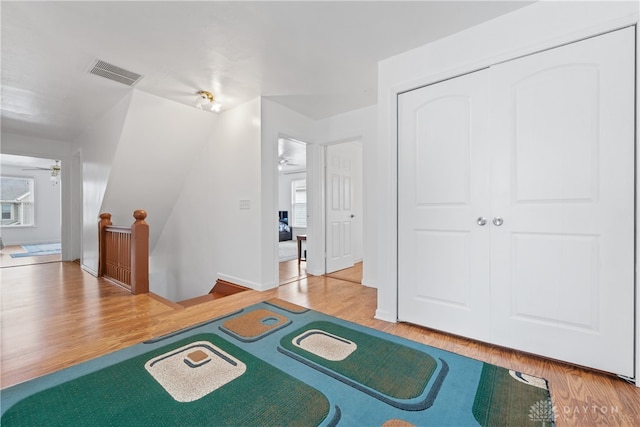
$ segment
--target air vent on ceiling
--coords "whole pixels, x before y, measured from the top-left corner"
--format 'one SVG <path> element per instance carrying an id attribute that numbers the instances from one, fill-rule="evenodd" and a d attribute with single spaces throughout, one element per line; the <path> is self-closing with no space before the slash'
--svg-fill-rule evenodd
<path id="1" fill-rule="evenodd" d="M 113 65 L 98 59 L 94 61 L 88 71 L 93 74 L 131 86 L 135 85 L 143 76 L 138 74 Z"/>

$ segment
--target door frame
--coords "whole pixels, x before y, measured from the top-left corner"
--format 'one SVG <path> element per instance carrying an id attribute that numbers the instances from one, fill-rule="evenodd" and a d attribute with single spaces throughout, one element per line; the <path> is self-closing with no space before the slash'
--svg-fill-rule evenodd
<path id="1" fill-rule="evenodd" d="M 310 162 L 313 158 L 313 154 L 311 153 L 313 145 L 308 139 L 294 136 L 280 131 L 274 141 L 275 147 L 275 158 L 271 165 L 274 171 L 276 179 L 274 197 L 276 210 L 273 214 L 277 214 L 278 210 L 280 193 L 279 185 L 280 173 L 278 169 L 278 145 L 280 139 L 286 139 L 304 144 L 306 150 L 307 166 L 306 164 L 307 196 L 307 215 L 309 216 L 309 191 L 311 187 L 310 180 L 309 166 Z M 274 228 L 275 266 L 275 281 L 276 287 L 279 286 L 280 281 L 279 258 L 278 254 L 279 248 L 279 234 L 277 228 L 277 222 L 274 221 Z M 308 220 L 307 227 L 307 235 L 315 235 L 316 233 L 310 225 Z M 310 190 L 315 192 L 315 189 Z"/>
<path id="2" fill-rule="evenodd" d="M 1 153 L 6 154 L 28 157 L 60 160 L 60 165 L 63 171 L 60 176 L 61 194 L 61 261 L 72 261 L 81 257 L 81 221 L 80 223 L 82 204 L 82 188 L 81 153 L 77 151 L 64 153 L 55 149 L 47 150 L 38 148 L 31 150 L 24 147 L 32 148 L 24 144 L 17 148 L 7 143 Z"/>

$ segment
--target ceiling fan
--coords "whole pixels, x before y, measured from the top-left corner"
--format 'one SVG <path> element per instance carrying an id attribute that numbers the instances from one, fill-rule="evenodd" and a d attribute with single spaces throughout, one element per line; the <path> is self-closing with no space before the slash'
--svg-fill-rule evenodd
<path id="1" fill-rule="evenodd" d="M 299 165 L 295 163 L 291 163 L 291 161 L 287 158 L 284 156 L 279 156 L 278 166 L 280 170 L 284 167 L 287 166 L 299 166 Z"/>
<path id="2" fill-rule="evenodd" d="M 21 170 L 39 170 L 50 171 L 51 175 L 51 176 L 50 180 L 56 185 L 58 181 L 58 177 L 61 171 L 60 161 L 59 160 L 55 160 L 55 164 L 54 164 L 47 168 L 46 167 L 42 167 L 24 168 Z"/>

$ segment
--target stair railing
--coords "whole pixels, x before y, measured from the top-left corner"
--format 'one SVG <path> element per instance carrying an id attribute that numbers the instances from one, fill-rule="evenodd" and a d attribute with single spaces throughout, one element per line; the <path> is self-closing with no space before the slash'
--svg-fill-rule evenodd
<path id="1" fill-rule="evenodd" d="M 99 224 L 99 252 L 98 275 L 130 290 L 132 294 L 149 293 L 149 227 L 145 220 L 147 213 L 143 210 L 136 210 L 133 214 L 135 221 L 130 227 L 112 225 L 110 213 L 101 213 Z"/>

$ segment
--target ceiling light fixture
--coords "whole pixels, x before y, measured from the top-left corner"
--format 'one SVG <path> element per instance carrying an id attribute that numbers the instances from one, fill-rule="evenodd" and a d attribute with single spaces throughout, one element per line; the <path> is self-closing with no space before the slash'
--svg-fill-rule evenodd
<path id="1" fill-rule="evenodd" d="M 210 111 L 219 112 L 222 106 L 221 103 L 216 101 L 214 95 L 210 92 L 201 90 L 197 92 L 197 97 L 195 102 L 195 106 L 200 109 Z"/>

